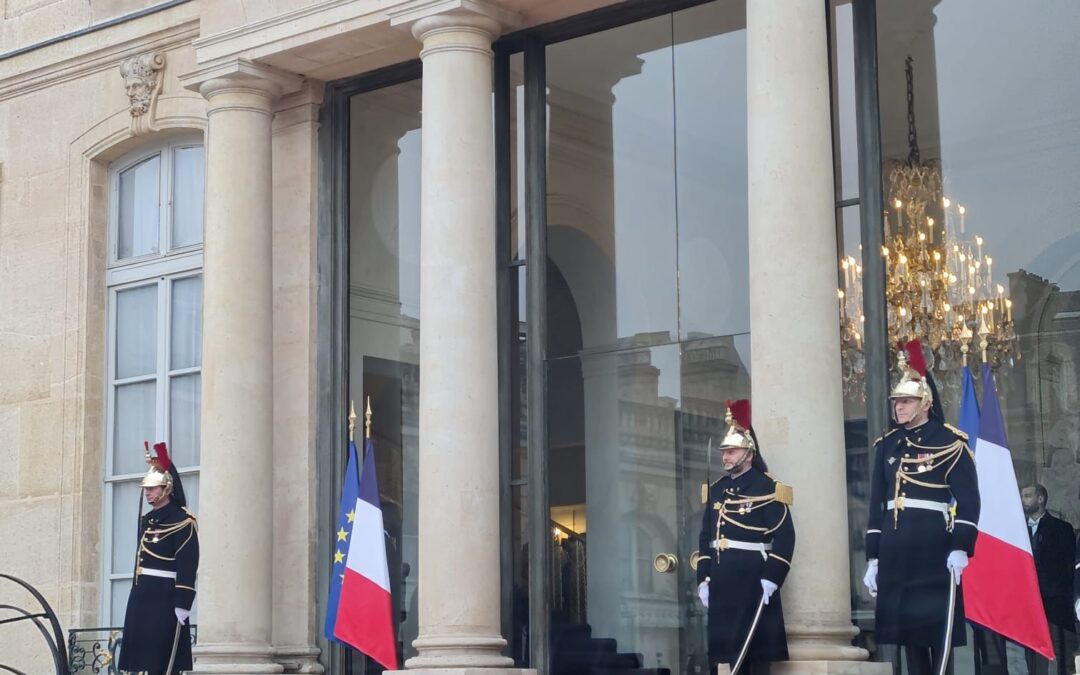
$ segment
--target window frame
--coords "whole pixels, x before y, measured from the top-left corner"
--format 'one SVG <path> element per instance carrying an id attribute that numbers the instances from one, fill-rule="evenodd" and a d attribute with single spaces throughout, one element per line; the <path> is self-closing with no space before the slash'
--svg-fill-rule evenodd
<path id="1" fill-rule="evenodd" d="M 204 149 L 203 177 L 205 182 L 205 148 L 202 134 L 180 136 L 142 147 L 114 161 L 108 168 L 107 238 L 108 246 L 104 293 L 106 303 L 105 370 L 102 385 L 105 413 L 102 473 L 101 582 L 98 608 L 101 625 L 112 626 L 114 586 L 133 579 L 134 559 L 130 570 L 113 571 L 113 559 L 116 543 L 113 523 L 116 486 L 133 484 L 143 476 L 143 472 L 115 474 L 116 393 L 121 386 L 143 382 L 155 382 L 154 412 L 155 432 L 159 438 L 171 439 L 171 386 L 174 379 L 187 375 L 202 373 L 201 355 L 198 366 L 179 368 L 172 367 L 173 300 L 175 284 L 184 279 L 203 278 L 203 242 L 171 249 L 174 193 L 173 170 L 178 150 L 196 147 Z M 119 237 L 119 189 L 121 172 L 155 156 L 160 157 L 159 193 L 158 252 L 117 260 Z M 153 371 L 144 375 L 116 378 L 118 330 L 117 321 L 117 295 L 124 291 L 155 286 L 157 296 L 155 334 L 157 349 Z M 197 478 L 200 473 L 201 463 L 177 468 L 182 478 Z"/>
<path id="2" fill-rule="evenodd" d="M 205 166 L 205 147 L 201 136 L 184 135 L 164 142 L 143 147 L 124 156 L 110 166 L 108 184 L 108 269 L 124 267 L 142 262 L 153 262 L 161 259 L 202 250 L 202 237 L 199 243 L 180 247 L 172 247 L 173 236 L 174 172 L 178 151 L 198 147 L 203 149 Z M 155 156 L 160 157 L 158 183 L 158 251 L 119 259 L 119 228 L 120 176 L 127 170 Z M 109 286 L 113 282 L 106 280 Z"/>

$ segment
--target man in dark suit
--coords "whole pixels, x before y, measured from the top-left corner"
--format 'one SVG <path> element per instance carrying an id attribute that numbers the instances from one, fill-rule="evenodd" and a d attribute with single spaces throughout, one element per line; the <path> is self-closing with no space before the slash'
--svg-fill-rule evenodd
<path id="1" fill-rule="evenodd" d="M 1072 526 L 1067 522 L 1047 512 L 1048 492 L 1042 484 L 1032 484 L 1022 489 L 1021 497 L 1027 521 L 1040 590 L 1048 621 L 1056 657 L 1058 675 L 1067 675 L 1072 671 L 1073 661 L 1072 654 L 1076 647 L 1075 627 L 1072 604 L 1073 596 L 1073 574 L 1072 565 L 1075 555 L 1075 540 Z M 1049 661 L 1030 650 L 1025 650 L 1029 673 L 1046 674 L 1049 670 Z"/>

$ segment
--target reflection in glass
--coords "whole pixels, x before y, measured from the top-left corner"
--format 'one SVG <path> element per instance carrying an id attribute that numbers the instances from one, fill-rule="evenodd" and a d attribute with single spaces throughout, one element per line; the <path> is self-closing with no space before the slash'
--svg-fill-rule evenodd
<path id="1" fill-rule="evenodd" d="M 1080 232 L 1080 204 L 1074 196 L 1080 173 L 1075 150 L 1080 141 L 1080 43 L 1075 38 L 1080 21 L 1080 4 L 1068 2 L 1048 2 L 1035 11 L 1028 5 L 1000 0 L 944 0 L 934 3 L 878 3 L 878 64 L 884 175 L 906 160 L 909 150 L 908 93 L 904 67 L 909 57 L 913 67 L 913 98 L 921 163 L 939 167 L 944 200 L 929 207 L 937 223 L 935 233 L 970 241 L 980 236 L 983 250 L 975 255 L 986 291 L 992 293 L 999 321 L 1003 300 L 1010 300 L 1017 358 L 994 363 L 996 383 L 1017 478 L 1021 485 L 1038 482 L 1047 487 L 1050 512 L 1075 526 L 1080 524 Z M 958 359 L 935 349 L 936 378 L 949 422 L 957 420 L 961 370 Z M 957 672 L 974 672 L 973 653 L 968 647 L 957 654 Z M 1010 671 L 1024 672 L 1023 655 L 1009 651 Z M 892 214 L 893 232 L 912 228 Z M 1072 649 L 1058 649 L 1058 658 L 1070 662 Z M 861 483 L 851 483 L 853 491 L 862 489 Z"/>
<path id="2" fill-rule="evenodd" d="M 170 450 L 174 463 L 180 468 L 198 465 L 200 453 L 201 377 L 199 373 L 172 377 L 170 381 Z"/>
<path id="3" fill-rule="evenodd" d="M 117 260 L 158 252 L 159 220 L 159 189 L 160 156 L 156 155 L 127 169 L 120 174 L 119 181 L 118 225 L 117 230 Z"/>
<path id="4" fill-rule="evenodd" d="M 175 280 L 172 285 L 171 342 L 171 369 L 175 370 L 201 366 L 202 289 L 202 275 Z"/>
<path id="5" fill-rule="evenodd" d="M 397 632 L 402 661 L 416 654 L 412 644 L 418 632 L 418 526 L 417 497 L 420 303 L 419 286 L 420 229 L 421 87 L 417 80 L 353 96 L 350 101 L 350 151 L 349 392 L 358 405 L 370 395 L 373 412 L 373 443 L 387 535 L 387 550 L 394 616 L 399 618 Z M 361 656 L 350 656 L 345 671 L 351 675 L 379 672 L 374 664 Z"/>
<path id="6" fill-rule="evenodd" d="M 156 381 L 152 381 L 123 385 L 115 388 L 113 463 L 113 475 L 142 474 L 145 470 L 143 441 L 158 438 L 156 430 Z"/>
<path id="7" fill-rule="evenodd" d="M 118 291 L 116 295 L 116 379 L 154 374 L 157 367 L 157 313 L 158 285 L 153 283 L 145 286 Z"/>
<path id="8" fill-rule="evenodd" d="M 174 153 L 172 238 L 171 247 L 178 248 L 197 244 L 202 242 L 204 175 L 204 152 L 202 146 L 177 148 Z"/>
<path id="9" fill-rule="evenodd" d="M 140 515 L 147 507 L 143 505 L 142 492 L 138 481 L 114 483 L 112 491 L 112 551 L 111 574 L 132 574 L 134 569 L 136 553 L 138 522 Z"/>

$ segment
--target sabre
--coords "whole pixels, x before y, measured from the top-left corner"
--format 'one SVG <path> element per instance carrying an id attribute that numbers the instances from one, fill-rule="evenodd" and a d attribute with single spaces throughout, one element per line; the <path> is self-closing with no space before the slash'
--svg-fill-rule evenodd
<path id="1" fill-rule="evenodd" d="M 944 640 L 941 663 L 938 672 L 939 675 L 945 675 L 950 655 L 952 635 L 954 625 L 955 611 L 956 589 L 957 585 L 951 577 L 951 570 L 950 573 L 950 589 Z"/>
<path id="2" fill-rule="evenodd" d="M 763 589 L 761 598 L 759 602 L 745 641 L 740 651 L 737 661 L 731 669 L 730 675 L 737 675 L 746 658 L 750 645 L 755 634 L 766 602 L 766 596 Z"/>
<path id="3" fill-rule="evenodd" d="M 179 640 L 180 639 L 181 625 L 178 619 L 174 639 L 174 640 L 168 665 L 168 667 L 165 671 L 166 675 L 173 675 L 175 661 L 177 653 Z"/>

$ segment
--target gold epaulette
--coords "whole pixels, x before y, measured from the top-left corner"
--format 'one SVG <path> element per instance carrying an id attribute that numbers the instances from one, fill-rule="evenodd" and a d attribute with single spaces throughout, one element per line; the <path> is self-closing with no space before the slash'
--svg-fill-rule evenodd
<path id="1" fill-rule="evenodd" d="M 709 487 L 708 483 L 702 483 L 701 488 L 701 503 L 705 505 L 708 501 L 709 495 Z"/>
<path id="2" fill-rule="evenodd" d="M 193 520 L 196 520 L 196 516 L 189 510 L 185 507 L 181 507 L 182 511 L 190 518 Z"/>
<path id="3" fill-rule="evenodd" d="M 944 426 L 960 438 L 966 442 L 969 438 L 968 434 L 956 427 L 948 423 L 944 423 L 943 427 Z"/>
<path id="4" fill-rule="evenodd" d="M 794 496 L 792 487 L 776 481 L 774 496 L 777 502 L 790 506 L 793 504 Z"/>

